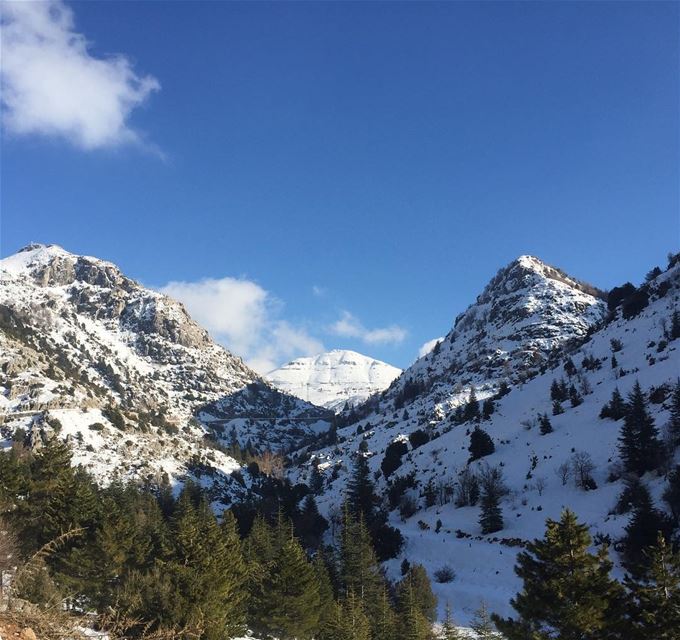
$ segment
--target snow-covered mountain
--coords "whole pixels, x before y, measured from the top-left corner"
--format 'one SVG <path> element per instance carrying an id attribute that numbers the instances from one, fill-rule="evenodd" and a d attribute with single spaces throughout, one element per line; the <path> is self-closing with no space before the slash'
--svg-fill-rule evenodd
<path id="1" fill-rule="evenodd" d="M 679 341 L 671 332 L 671 316 L 680 306 L 680 261 L 673 259 L 667 269 L 618 301 L 609 298 L 613 311 L 609 311 L 600 292 L 531 257 L 522 257 L 500 271 L 474 303 L 456 319 L 454 327 L 439 345 L 407 369 L 386 392 L 357 409 L 338 431 L 336 444 L 314 451 L 301 451 L 295 480 L 310 481 L 314 466 L 323 472 L 326 484 L 318 500 L 321 511 L 329 517 L 338 516 L 355 456 L 366 455 L 383 507 L 390 511 L 390 524 L 399 528 L 407 540 L 401 555 L 387 563 L 388 573 L 396 579 L 402 559 L 424 564 L 433 578 L 437 570 L 449 565 L 457 577 L 450 582 L 433 584 L 442 604 L 451 602 L 463 623 L 483 600 L 497 613 L 510 614 L 509 600 L 521 586 L 513 570 L 517 553 L 528 540 L 542 536 L 546 518 L 558 518 L 562 509 L 569 506 L 590 526 L 592 534 L 615 541 L 622 536 L 630 514 L 615 515 L 613 509 L 623 484 L 617 445 L 622 422 L 598 417 L 616 387 L 625 397 L 638 379 L 649 399 L 651 412 L 661 432 L 668 419 L 671 387 L 680 374 Z M 488 536 L 480 533 L 480 504 L 465 504 L 465 480 L 495 468 L 501 472 L 508 491 L 501 501 L 504 529 Z M 470 463 L 470 435 L 477 422 L 492 439 L 496 451 Z M 563 380 L 575 389 L 576 402 L 562 402 L 563 413 L 553 415 L 551 383 Z M 485 400 L 492 412 L 478 420 L 464 413 L 473 388 L 481 406 Z M 661 472 L 644 476 L 659 509 L 666 480 Z M 383 464 L 389 444 L 403 442 L 387 478 Z M 577 482 L 582 465 L 590 466 L 593 483 L 585 489 Z M 542 435 L 537 417 L 547 412 L 554 431 Z"/>
<path id="2" fill-rule="evenodd" d="M 145 478 L 164 473 L 178 479 L 192 469 L 211 469 L 219 479 L 240 467 L 238 463 L 220 450 L 220 439 L 236 435 L 243 445 L 247 440 L 256 449 L 288 449 L 299 445 L 302 439 L 328 426 L 325 411 L 276 390 L 236 357 L 212 341 L 206 331 L 193 322 L 181 304 L 124 276 L 115 265 L 95 258 L 75 255 L 55 245 L 32 245 L 0 262 L 0 407 L 6 435 L 22 426 L 37 447 L 43 438 L 55 431 L 72 444 L 76 458 L 105 482 L 116 476 Z"/>
<path id="3" fill-rule="evenodd" d="M 387 388 L 402 371 L 388 364 L 350 350 L 333 350 L 316 356 L 298 358 L 267 374 L 269 381 L 280 390 L 314 404 L 335 410 L 342 410 L 346 405 L 354 406 L 364 401 L 370 396 Z"/>

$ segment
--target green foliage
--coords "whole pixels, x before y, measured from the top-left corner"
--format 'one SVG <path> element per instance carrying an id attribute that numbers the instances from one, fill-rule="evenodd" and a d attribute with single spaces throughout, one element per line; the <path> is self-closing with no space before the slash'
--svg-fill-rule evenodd
<path id="1" fill-rule="evenodd" d="M 525 551 L 519 554 L 515 571 L 523 581 L 523 590 L 510 602 L 519 616 L 505 619 L 493 615 L 494 622 L 508 640 L 550 640 L 556 638 L 571 640 L 604 638 L 613 621 L 618 619 L 615 609 L 621 598 L 621 586 L 610 577 L 611 563 L 604 548 L 596 554 L 589 553 L 591 539 L 586 526 L 578 523 L 575 515 L 566 509 L 559 522 L 548 520 L 544 539 L 531 542 Z"/>
<path id="2" fill-rule="evenodd" d="M 490 534 L 502 530 L 504 525 L 502 513 L 499 504 L 499 498 L 497 494 L 491 492 L 485 491 L 482 496 L 481 503 L 481 512 L 479 522 L 482 534 Z"/>
<path id="3" fill-rule="evenodd" d="M 673 552 L 671 547 L 667 544 L 663 535 L 659 534 L 653 547 L 648 548 L 646 570 L 636 579 L 627 577 L 625 582 L 630 594 L 629 607 L 629 614 L 632 624 L 628 637 L 632 640 L 646 640 L 652 638 L 656 640 L 677 640 L 680 627 L 680 554 Z"/>
<path id="4" fill-rule="evenodd" d="M 476 426 L 475 429 L 471 432 L 469 449 L 470 455 L 470 462 L 491 454 L 495 451 L 495 447 L 491 438 L 487 432 Z"/>
<path id="5" fill-rule="evenodd" d="M 639 382 L 636 382 L 629 396 L 623 425 L 619 438 L 619 451 L 626 470 L 641 475 L 648 471 L 655 469 L 658 465 L 661 445 L 658 439 L 658 433 L 652 417 L 648 412 L 647 403 Z"/>

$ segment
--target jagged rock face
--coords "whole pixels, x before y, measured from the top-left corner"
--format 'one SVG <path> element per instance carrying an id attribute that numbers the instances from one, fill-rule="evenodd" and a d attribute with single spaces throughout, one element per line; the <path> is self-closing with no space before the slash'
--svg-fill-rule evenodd
<path id="1" fill-rule="evenodd" d="M 83 450 L 96 446 L 85 437 L 91 423 L 109 424 L 100 410 L 113 405 L 127 416 L 131 430 L 146 420 L 135 416 L 155 415 L 156 426 L 132 439 L 136 454 L 149 463 L 145 471 L 167 467 L 178 474 L 185 470 L 188 457 L 206 453 L 200 447 L 213 419 L 220 418 L 220 432 L 235 423 L 238 437 L 260 449 L 287 449 L 325 424 L 323 411 L 297 399 L 285 396 L 270 386 L 239 359 L 211 340 L 207 332 L 193 321 L 179 303 L 124 276 L 115 265 L 95 258 L 73 255 L 57 246 L 33 245 L 0 262 L 0 412 L 24 418 L 32 413 L 49 412 L 64 424 L 64 437 L 70 437 L 86 463 L 96 457 L 96 451 L 87 456 Z M 182 435 L 171 433 L 177 442 L 172 448 L 173 464 L 154 464 L 153 457 L 172 440 L 164 430 L 168 423 L 183 429 Z M 110 451 L 111 464 L 100 465 L 104 473 L 129 470 L 131 450 Z M 74 412 L 85 408 L 97 414 L 87 420 L 75 419 Z M 44 428 L 44 416 L 28 419 L 27 427 Z M 266 427 L 248 422 L 266 416 Z M 258 394 L 246 392 L 253 384 L 258 387 Z M 300 420 L 293 430 L 291 420 Z M 191 419 L 200 416 L 204 424 Z"/>
<path id="2" fill-rule="evenodd" d="M 354 406 L 364 401 L 370 396 L 383 390 L 400 374 L 401 370 L 388 364 L 349 350 L 335 350 L 315 356 L 296 359 L 269 373 L 267 377 L 273 385 L 285 392 L 317 405 L 340 411 L 345 405 Z"/>
<path id="3" fill-rule="evenodd" d="M 425 386 L 428 394 L 435 392 L 443 399 L 469 385 L 498 385 L 502 380 L 512 384 L 529 379 L 543 368 L 552 355 L 578 342 L 604 318 L 606 310 L 602 292 L 578 281 L 530 256 L 522 256 L 498 272 L 472 306 L 457 317 L 453 328 L 439 344 L 405 371 L 387 395 L 395 396 L 409 382 L 419 382 Z"/>

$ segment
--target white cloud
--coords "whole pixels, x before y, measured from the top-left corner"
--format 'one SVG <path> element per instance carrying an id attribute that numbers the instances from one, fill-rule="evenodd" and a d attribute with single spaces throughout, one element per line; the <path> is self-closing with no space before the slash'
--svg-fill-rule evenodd
<path id="1" fill-rule="evenodd" d="M 182 302 L 195 320 L 209 331 L 213 338 L 244 359 L 254 369 L 263 375 L 294 357 L 313 355 L 324 351 L 324 345 L 301 328 L 296 327 L 278 317 L 281 305 L 261 286 L 249 280 L 226 277 L 219 279 L 207 279 L 196 282 L 170 282 L 159 290 L 164 293 Z"/>
<path id="2" fill-rule="evenodd" d="M 314 296 L 319 297 L 324 297 L 327 293 L 327 288 L 316 285 L 312 285 L 312 292 Z"/>
<path id="3" fill-rule="evenodd" d="M 121 55 L 97 58 L 90 53 L 88 43 L 84 36 L 74 30 L 73 12 L 60 0 L 16 0 L 2 3 L 0 34 L 2 41 L 2 63 L 1 68 L 3 125 L 8 132 L 16 134 L 39 134 L 64 138 L 76 146 L 86 150 L 141 142 L 139 134 L 129 127 L 128 120 L 132 110 L 144 103 L 152 92 L 160 88 L 158 81 L 150 75 L 140 76 L 135 72 L 129 59 Z"/>
<path id="4" fill-rule="evenodd" d="M 435 347 L 437 343 L 443 341 L 444 337 L 439 337 L 426 342 L 420 347 L 418 357 L 422 357 L 431 351 Z"/>
<path id="5" fill-rule="evenodd" d="M 406 330 L 396 325 L 392 325 L 383 328 L 367 329 L 354 315 L 347 311 L 343 311 L 341 316 L 329 329 L 331 333 L 342 337 L 357 338 L 367 344 L 371 345 L 375 344 L 400 343 L 406 338 L 407 334 Z"/>

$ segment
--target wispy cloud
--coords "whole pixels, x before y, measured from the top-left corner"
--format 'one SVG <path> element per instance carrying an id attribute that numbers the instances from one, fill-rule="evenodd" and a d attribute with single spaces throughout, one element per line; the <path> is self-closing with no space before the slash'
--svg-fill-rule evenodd
<path id="1" fill-rule="evenodd" d="M 426 342 L 420 347 L 418 357 L 422 357 L 434 349 L 437 343 L 441 342 L 444 339 L 441 337 L 439 337 Z"/>
<path id="2" fill-rule="evenodd" d="M 60 137 L 85 150 L 135 143 L 151 148 L 128 123 L 131 112 L 146 101 L 152 92 L 159 90 L 160 84 L 153 76 L 136 74 L 129 59 L 121 54 L 100 59 L 92 55 L 85 36 L 75 31 L 73 12 L 60 0 L 17 1 L 1 3 L 0 37 L 3 43 L 1 72 L 3 125 L 7 132 L 19 135 L 34 134 Z"/>
<path id="3" fill-rule="evenodd" d="M 253 368 L 261 374 L 265 374 L 291 358 L 324 352 L 324 345 L 301 327 L 297 327 L 280 318 L 281 303 L 257 283 L 244 279 L 225 277 L 220 279 L 206 279 L 195 282 L 170 282 L 159 290 L 184 303 L 192 317 L 210 332 L 213 338 L 244 359 Z"/>
<path id="4" fill-rule="evenodd" d="M 343 337 L 356 338 L 369 345 L 384 344 L 392 343 L 397 344 L 403 342 L 407 335 L 407 331 L 397 325 L 392 325 L 382 328 L 368 329 L 354 315 L 347 311 L 343 311 L 340 318 L 334 323 L 329 328 L 330 333 Z"/>
<path id="5" fill-rule="evenodd" d="M 313 285 L 312 288 L 312 292 L 315 297 L 322 297 L 326 296 L 327 292 L 327 288 L 317 285 Z"/>

